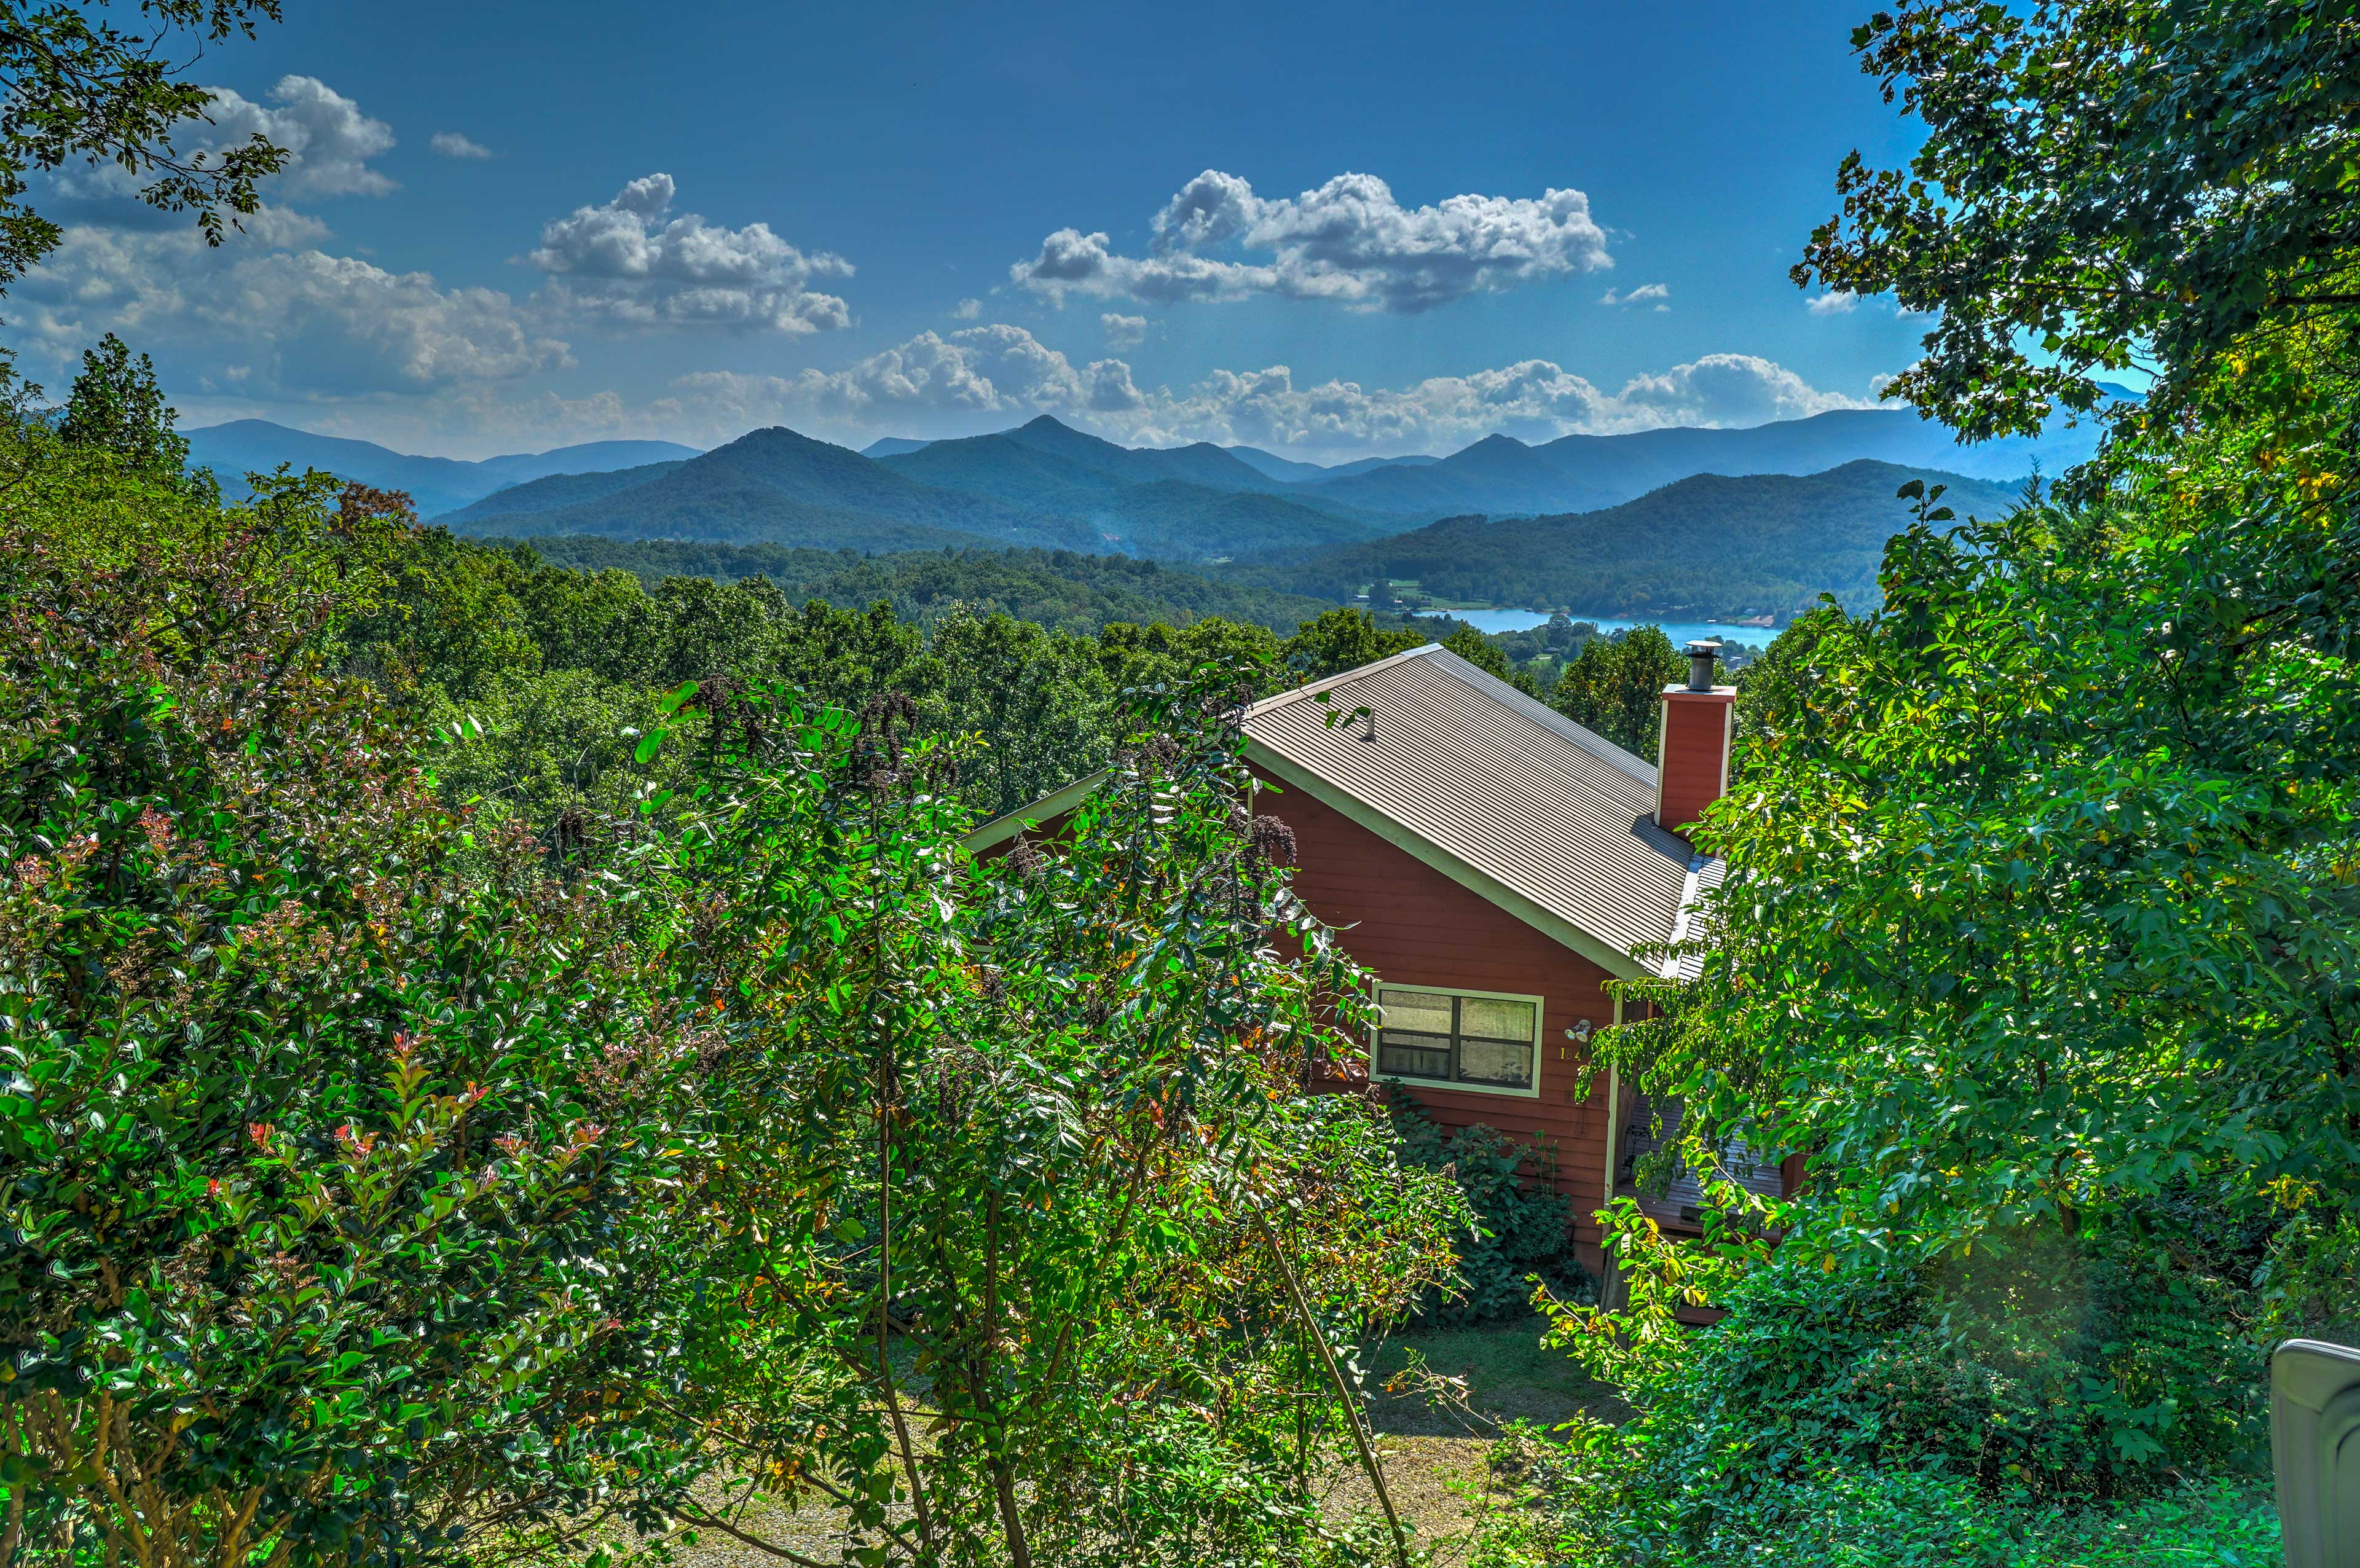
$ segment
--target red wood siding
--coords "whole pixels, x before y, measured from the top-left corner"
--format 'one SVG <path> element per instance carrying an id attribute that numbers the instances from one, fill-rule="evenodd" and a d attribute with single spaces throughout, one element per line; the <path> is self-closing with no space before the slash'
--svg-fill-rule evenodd
<path id="1" fill-rule="evenodd" d="M 1595 1029 L 1613 1021 L 1605 971 L 1302 791 L 1259 794 L 1255 811 L 1278 816 L 1294 830 L 1299 853 L 1294 886 L 1314 913 L 1338 930 L 1346 950 L 1386 982 L 1537 996 L 1544 999 L 1538 1097 L 1473 1092 L 1422 1083 L 1408 1088 L 1430 1117 L 1448 1127 L 1483 1124 L 1521 1138 L 1546 1136 L 1556 1146 L 1557 1188 L 1574 1200 L 1576 1238 L 1587 1260 L 1595 1267 L 1600 1231 L 1591 1214 L 1603 1203 L 1607 1157 L 1607 1093 L 1602 1080 L 1585 1101 L 1576 1099 L 1576 1078 L 1584 1057 L 1564 1034 L 1587 1018 Z"/>
<path id="2" fill-rule="evenodd" d="M 1683 832 L 1699 819 L 1704 809 L 1723 792 L 1734 691 L 1695 692 L 1676 690 L 1666 694 L 1663 718 L 1660 822 L 1674 832 Z"/>

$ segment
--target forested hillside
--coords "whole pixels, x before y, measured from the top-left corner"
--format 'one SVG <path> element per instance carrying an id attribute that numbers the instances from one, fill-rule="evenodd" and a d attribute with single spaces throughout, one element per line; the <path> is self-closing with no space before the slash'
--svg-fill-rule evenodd
<path id="1" fill-rule="evenodd" d="M 502 488 L 436 519 L 465 534 L 679 540 L 871 552 L 1009 545 L 1206 564 L 1284 561 L 1290 570 L 1251 581 L 1335 603 L 1351 601 L 1380 574 L 1416 581 L 1435 599 L 1683 616 L 1791 615 L 1827 593 L 1861 604 L 1893 517 L 1874 467 L 1835 477 L 1868 453 L 1935 452 L 1949 438 L 1897 411 L 1842 411 L 1743 430 L 1668 430 L 1605 437 L 1570 436 L 1536 447 L 1495 436 L 1442 460 L 1365 460 L 1328 469 L 1212 445 L 1128 449 L 1043 416 L 998 434 L 876 447 L 862 454 L 781 429 L 756 431 L 705 455 L 595 472 L 553 474 Z M 2052 433 L 1973 450 L 1977 469 L 2079 447 Z M 1648 528 L 1711 542 L 1679 560 L 1650 561 L 1637 542 Z M 420 459 L 420 480 L 443 494 L 462 466 Z M 1980 512 L 2003 505 L 1987 481 L 1954 481 Z M 1451 513 L 1541 518 L 1499 528 L 1437 519 Z M 342 448 L 324 442 L 320 466 L 341 473 Z"/>
<path id="2" fill-rule="evenodd" d="M 1020 508 L 913 480 L 845 449 L 778 428 L 758 430 L 696 458 L 624 471 L 585 485 L 575 476 L 552 477 L 500 494 L 483 512 L 470 507 L 446 520 L 465 533 L 595 534 L 617 539 L 673 539 L 880 550 L 1000 543 L 1063 548 L 1086 547 L 1094 541 L 1088 529 L 1074 518 L 1036 518 Z"/>
<path id="3" fill-rule="evenodd" d="M 793 601 L 816 598 L 843 607 L 888 603 L 901 618 L 926 625 L 959 604 L 1063 631 L 1095 631 L 1111 622 L 1183 626 L 1208 617 L 1266 626 L 1284 635 L 1334 606 L 1327 602 L 1214 579 L 1150 560 L 1036 550 L 945 550 L 859 556 L 848 551 L 800 550 L 780 546 L 724 546 L 672 540 L 618 541 L 580 536 L 522 541 L 542 561 L 560 567 L 630 570 L 652 587 L 668 576 L 697 576 L 729 583 L 759 575 Z"/>
<path id="4" fill-rule="evenodd" d="M 1863 460 L 1809 476 L 1693 476 L 1622 505 L 1590 513 L 1523 519 L 1452 518 L 1373 543 L 1300 555 L 1277 564 L 1240 563 L 1227 573 L 1238 581 L 1337 601 L 1385 581 L 1414 581 L 1423 594 L 1439 602 L 1569 608 L 1620 618 L 1738 620 L 1769 615 L 1782 623 L 1830 593 L 1856 610 L 1874 605 L 1878 568 L 1890 537 L 1907 527 L 1910 514 L 1894 493 L 1910 478 L 1950 485 L 1949 501 L 1959 513 L 1996 519 L 2019 503 L 2022 487 L 1925 474 Z"/>
<path id="5" fill-rule="evenodd" d="M 1309 604 L 1354 603 L 1378 581 L 1411 581 L 1431 601 L 1559 608 L 1637 620 L 1789 618 L 1830 593 L 1855 607 L 1872 603 L 1885 543 L 1908 518 L 1893 493 L 1913 472 L 1865 462 L 1815 475 L 1697 476 L 1602 513 L 1526 519 L 1454 518 L 1376 539 L 1366 527 L 1264 493 L 1218 494 L 1178 480 L 1076 485 L 1068 461 L 995 436 L 981 446 L 945 442 L 884 463 L 872 489 L 845 484 L 839 492 L 874 509 L 841 513 L 798 501 L 763 480 L 729 481 L 748 467 L 736 449 L 765 443 L 752 437 L 694 463 L 626 474 L 552 478 L 494 495 L 449 520 L 466 534 L 552 539 L 571 519 L 603 518 L 618 530 L 608 537 L 626 559 L 708 561 L 727 573 L 756 556 L 677 550 L 693 540 L 777 549 L 768 559 L 799 581 L 816 581 L 807 554 L 847 549 L 884 555 L 951 550 L 973 555 L 977 536 L 951 528 L 884 521 L 888 510 L 945 521 L 997 517 L 1018 539 L 1056 531 L 1042 521 L 1018 521 L 1010 503 L 970 501 L 908 478 L 898 465 L 945 447 L 967 447 L 955 470 L 970 477 L 988 466 L 1015 481 L 1053 474 L 1081 521 L 1068 531 L 1093 537 L 1094 548 L 1034 550 L 1029 571 L 1065 576 L 1098 556 L 1206 563 L 1232 596 L 1160 601 L 1189 614 L 1222 614 L 1274 625 L 1315 612 Z M 2019 488 L 1940 475 L 1959 510 L 1995 517 L 2017 503 Z M 724 508 L 742 502 L 769 517 L 749 539 L 730 539 L 683 497 L 695 494 Z M 782 432 L 758 432 L 798 460 L 814 444 Z M 1094 592 L 1113 585 L 1103 564 L 1071 581 Z M 828 447 L 823 475 L 868 460 Z M 803 495 L 825 494 L 836 481 L 803 473 L 794 483 Z M 1030 601 L 1048 605 L 1067 593 L 1009 585 Z M 888 583 L 903 567 L 879 567 L 878 591 L 902 603 Z M 768 536 L 778 517 L 798 519 L 779 539 Z M 1081 625 L 1078 599 L 1054 623 Z M 1296 540 L 1292 550 L 1269 551 L 1271 539 Z M 576 542 L 567 559 L 592 559 Z"/>
<path id="6" fill-rule="evenodd" d="M 694 459 L 604 474 L 552 477 L 502 491 L 440 520 L 470 534 L 574 534 L 877 551 L 991 543 L 1108 551 L 1184 561 L 1366 539 L 1415 519 L 1372 520 L 1270 493 L 1282 488 L 1214 447 L 1135 452 L 1043 420 L 1010 435 L 934 444 L 910 454 L 874 459 L 781 429 L 759 430 Z M 1209 469 L 1231 485 L 1218 490 L 1181 476 Z"/>

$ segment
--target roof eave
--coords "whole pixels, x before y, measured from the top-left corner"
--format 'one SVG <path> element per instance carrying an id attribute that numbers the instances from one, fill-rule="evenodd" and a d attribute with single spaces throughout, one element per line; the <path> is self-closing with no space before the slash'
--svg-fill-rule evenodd
<path id="1" fill-rule="evenodd" d="M 1077 807 L 1109 779 L 1111 769 L 1102 768 L 1042 799 L 989 821 L 967 834 L 963 842 L 970 854 L 979 853 L 1011 839 L 1027 827 L 1062 816 Z"/>

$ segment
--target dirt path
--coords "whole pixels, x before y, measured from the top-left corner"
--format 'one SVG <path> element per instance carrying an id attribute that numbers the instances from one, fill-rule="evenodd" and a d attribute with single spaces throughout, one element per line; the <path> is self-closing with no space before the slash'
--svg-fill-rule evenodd
<path id="1" fill-rule="evenodd" d="M 1412 1392 L 1377 1397 L 1371 1411 L 1389 1490 L 1417 1546 L 1432 1551 L 1437 1568 L 1455 1568 L 1466 1561 L 1477 1522 L 1488 1499 L 1497 1498 L 1485 1458 L 1492 1437 L 1507 1423 L 1522 1420 L 1547 1427 L 1582 1414 L 1618 1421 L 1624 1411 L 1609 1389 L 1583 1376 L 1563 1354 L 1540 1348 L 1540 1319 L 1509 1325 L 1399 1336 L 1372 1351 L 1372 1382 L 1393 1380 L 1416 1359 L 1435 1377 L 1457 1381 L 1464 1399 L 1438 1400 Z M 1356 1473 L 1338 1476 L 1329 1504 L 1340 1518 L 1356 1508 L 1376 1509 L 1375 1497 L 1365 1477 Z"/>
<path id="2" fill-rule="evenodd" d="M 1387 1486 L 1417 1548 L 1432 1552 L 1436 1568 L 1458 1568 L 1467 1561 L 1473 1530 L 1487 1497 L 1495 1497 L 1485 1457 L 1492 1436 L 1507 1422 L 1523 1419 L 1546 1427 L 1583 1413 L 1617 1420 L 1622 1412 L 1609 1390 L 1583 1377 L 1564 1356 L 1539 1348 L 1540 1321 L 1398 1337 L 1369 1351 L 1371 1381 L 1380 1385 L 1409 1367 L 1414 1354 L 1433 1375 L 1460 1382 L 1464 1401 L 1439 1402 L 1415 1393 L 1379 1394 L 1371 1411 Z M 745 1522 L 751 1532 L 825 1563 L 839 1562 L 845 1541 L 840 1511 L 816 1506 L 791 1511 L 758 1498 Z M 696 1545 L 675 1547 L 677 1568 L 781 1568 L 781 1558 L 708 1530 Z M 1365 1476 L 1353 1468 L 1332 1476 L 1326 1497 L 1331 1519 L 1377 1511 L 1376 1498 Z"/>

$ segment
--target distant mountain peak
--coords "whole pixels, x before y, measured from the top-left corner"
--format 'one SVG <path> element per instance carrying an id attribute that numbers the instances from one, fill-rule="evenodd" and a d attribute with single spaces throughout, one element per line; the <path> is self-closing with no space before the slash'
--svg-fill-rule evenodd
<path id="1" fill-rule="evenodd" d="M 475 461 L 403 453 L 363 440 L 318 434 L 256 418 L 182 430 L 191 443 L 190 466 L 212 469 L 235 495 L 243 493 L 237 482 L 249 472 L 270 472 L 283 463 L 410 495 L 421 516 L 432 517 L 459 508 L 498 490 L 558 474 L 603 473 L 696 456 L 696 448 L 656 440 L 612 440 L 582 443 L 537 453 L 508 453 Z"/>

